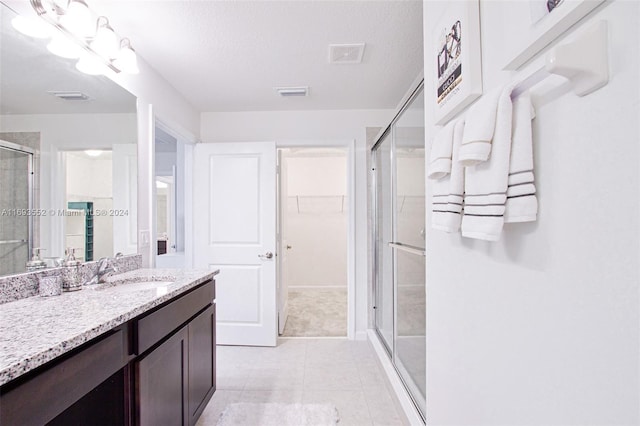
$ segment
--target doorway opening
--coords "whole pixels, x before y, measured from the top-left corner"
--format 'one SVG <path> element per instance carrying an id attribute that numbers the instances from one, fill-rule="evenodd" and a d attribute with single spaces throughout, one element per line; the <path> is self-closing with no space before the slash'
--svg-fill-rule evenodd
<path id="1" fill-rule="evenodd" d="M 65 247 L 75 249 L 75 257 L 81 261 L 90 261 L 114 255 L 114 200 L 112 175 L 113 171 L 113 156 L 111 150 L 88 150 L 84 151 L 65 151 L 66 162 L 65 239 Z M 128 212 L 122 211 L 122 215 Z"/>
<path id="2" fill-rule="evenodd" d="M 347 337 L 348 311 L 348 234 L 349 225 L 348 178 L 348 150 L 341 148 L 279 148 L 278 153 L 278 246 L 278 326 L 279 334 L 284 337 Z"/>

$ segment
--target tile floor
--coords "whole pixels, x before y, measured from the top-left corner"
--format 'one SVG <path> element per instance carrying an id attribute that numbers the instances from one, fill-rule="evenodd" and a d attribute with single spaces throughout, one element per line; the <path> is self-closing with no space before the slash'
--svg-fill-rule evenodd
<path id="1" fill-rule="evenodd" d="M 370 343 L 365 341 L 349 341 L 345 339 L 280 339 L 277 348 L 217 346 L 217 390 L 198 422 L 198 426 L 214 426 L 227 404 L 239 402 L 322 403 L 332 403 L 338 408 L 340 419 L 339 426 L 360 425 L 382 425 L 386 426 L 407 425 L 407 421 L 390 389 L 388 382 Z"/>

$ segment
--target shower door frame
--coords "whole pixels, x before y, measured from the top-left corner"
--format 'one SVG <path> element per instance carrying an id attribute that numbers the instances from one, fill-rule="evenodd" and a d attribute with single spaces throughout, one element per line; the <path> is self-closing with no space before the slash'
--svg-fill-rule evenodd
<path id="1" fill-rule="evenodd" d="M 9 151 L 16 152 L 27 155 L 27 186 L 28 196 L 27 194 L 28 207 L 27 218 L 28 228 L 27 245 L 28 243 L 27 261 L 31 260 L 33 245 L 33 218 L 34 198 L 33 200 L 34 174 L 34 159 L 36 152 L 34 149 L 21 145 L 0 139 L 0 149 L 5 149 Z"/>
<path id="2" fill-rule="evenodd" d="M 395 129 L 395 124 L 402 115 L 419 95 L 424 92 L 424 79 L 418 78 L 419 82 L 405 97 L 400 107 L 388 125 L 379 132 L 370 151 L 372 169 L 372 184 L 370 189 L 371 201 L 371 207 L 373 211 L 373 224 L 371 232 L 373 245 L 372 274 L 372 304 L 370 308 L 373 318 L 373 328 L 384 348 L 399 379 L 407 391 L 408 395 L 421 418 L 426 425 L 426 408 L 415 399 L 419 393 L 416 385 L 405 380 L 403 375 L 408 373 L 402 365 L 396 362 L 397 318 L 397 282 L 396 278 L 397 264 L 395 250 L 392 251 L 392 276 L 393 298 L 392 302 L 393 320 L 392 344 L 390 348 L 378 328 L 376 313 L 376 304 L 378 300 L 378 280 L 379 276 L 378 261 L 379 250 L 377 236 L 379 222 L 378 201 L 378 174 L 376 169 L 377 163 L 378 148 L 388 135 L 390 139 L 390 153 L 391 193 L 392 231 L 394 238 L 397 232 L 396 211 L 396 186 Z"/>

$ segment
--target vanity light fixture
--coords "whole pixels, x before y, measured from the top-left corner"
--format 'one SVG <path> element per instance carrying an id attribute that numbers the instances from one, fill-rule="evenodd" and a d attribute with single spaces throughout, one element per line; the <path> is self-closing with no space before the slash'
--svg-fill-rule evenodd
<path id="1" fill-rule="evenodd" d="M 53 38 L 47 47 L 53 53 L 64 58 L 81 59 L 76 65 L 77 69 L 88 74 L 105 74 L 108 68 L 117 73 L 135 74 L 139 73 L 136 54 L 128 38 L 120 39 L 111 26 L 107 17 L 103 16 L 96 17 L 84 0 L 30 0 L 31 5 L 39 17 L 51 26 L 41 25 L 45 22 L 39 21 L 40 31 L 35 31 L 38 25 L 33 23 L 33 18 L 16 17 L 12 23 L 15 28 L 22 33 L 32 37 Z M 41 29 L 46 26 L 50 31 Z M 51 31 L 54 27 L 59 32 Z"/>
<path id="2" fill-rule="evenodd" d="M 128 74 L 139 74 L 139 69 L 137 63 L 137 57 L 132 47 L 128 38 L 121 39 L 121 46 L 118 53 L 117 58 L 113 61 L 114 65 L 124 72 Z"/>
<path id="3" fill-rule="evenodd" d="M 27 18 L 23 16 L 19 15 L 12 19 L 12 26 L 21 33 L 34 38 L 41 38 L 46 39 L 52 37 L 52 28 L 41 20 L 34 18 Z"/>
<path id="4" fill-rule="evenodd" d="M 97 29 L 93 41 L 89 44 L 93 50 L 104 59 L 111 59 L 117 56 L 119 49 L 119 45 L 118 38 L 114 31 L 109 24 L 108 17 L 100 16 L 97 22 Z"/>
<path id="5" fill-rule="evenodd" d="M 101 155 L 103 151 L 101 150 L 84 150 L 85 154 L 91 157 L 97 157 Z"/>
<path id="6" fill-rule="evenodd" d="M 50 42 L 48 43 L 47 48 L 50 52 L 58 56 L 69 59 L 76 59 L 80 57 L 83 51 L 83 49 L 71 40 L 66 37 L 62 34 L 55 34 Z"/>
<path id="7" fill-rule="evenodd" d="M 91 75 L 103 75 L 107 72 L 107 68 L 101 60 L 90 54 L 86 52 L 84 52 L 76 64 L 76 69 L 86 74 Z"/>
<path id="8" fill-rule="evenodd" d="M 64 14 L 59 19 L 60 24 L 64 26 L 67 30 L 77 37 L 82 38 L 87 38 L 93 36 L 95 29 L 94 21 L 92 15 L 92 14 L 87 5 L 83 0 L 70 0 Z"/>

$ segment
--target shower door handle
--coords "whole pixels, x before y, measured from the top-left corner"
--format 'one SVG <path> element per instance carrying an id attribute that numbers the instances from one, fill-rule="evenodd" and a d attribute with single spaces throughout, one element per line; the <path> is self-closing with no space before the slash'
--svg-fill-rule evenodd
<path id="1" fill-rule="evenodd" d="M 264 254 L 259 254 L 258 257 L 263 260 L 268 260 L 273 258 L 273 253 L 268 251 Z"/>
<path id="2" fill-rule="evenodd" d="M 394 242 L 389 242 L 388 245 L 393 248 L 399 249 L 399 250 L 418 255 L 422 256 L 426 256 L 426 253 L 424 249 L 400 243 Z"/>

